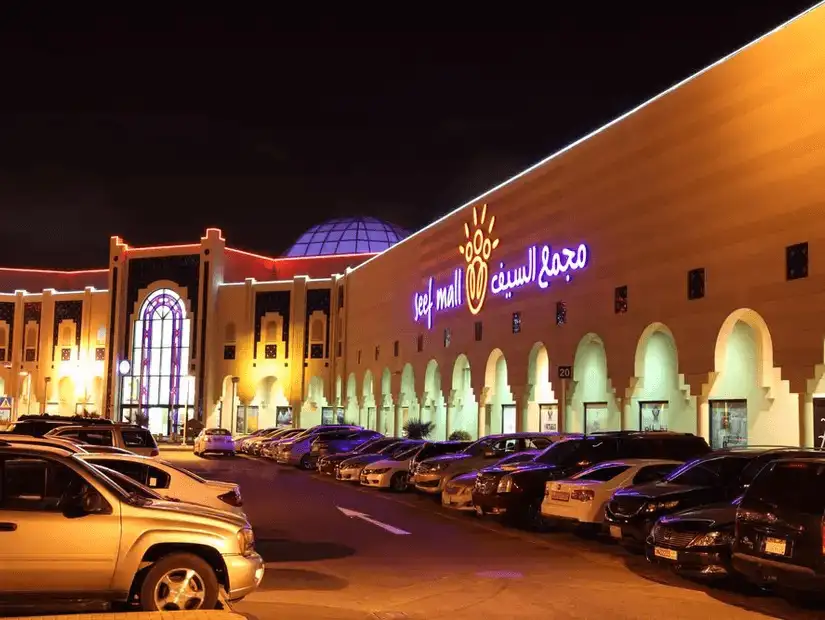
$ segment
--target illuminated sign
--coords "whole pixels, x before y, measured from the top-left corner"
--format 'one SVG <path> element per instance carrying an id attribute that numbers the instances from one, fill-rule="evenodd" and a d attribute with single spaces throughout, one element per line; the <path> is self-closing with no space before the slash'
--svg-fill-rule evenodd
<path id="1" fill-rule="evenodd" d="M 505 299 L 510 299 L 515 291 L 534 284 L 541 290 L 546 290 L 556 278 L 563 277 L 566 282 L 571 281 L 571 274 L 586 267 L 589 262 L 589 250 L 583 242 L 573 249 L 565 248 L 556 251 L 549 245 L 534 245 L 527 248 L 525 261 L 509 269 L 503 261 L 498 263 L 498 270 L 491 274 L 490 258 L 501 241 L 497 238 L 493 239 L 495 216 L 487 220 L 487 205 L 483 205 L 480 212 L 474 206 L 472 224 L 464 223 L 464 236 L 467 241 L 458 248 L 465 261 L 467 267 L 454 269 L 450 282 L 438 286 L 433 277 L 428 278 L 426 290 L 413 295 L 414 318 L 415 322 L 426 321 L 428 330 L 433 328 L 435 315 L 440 312 L 466 305 L 471 314 L 476 315 L 483 309 L 487 296 L 488 288 L 492 295 L 503 295 Z"/>

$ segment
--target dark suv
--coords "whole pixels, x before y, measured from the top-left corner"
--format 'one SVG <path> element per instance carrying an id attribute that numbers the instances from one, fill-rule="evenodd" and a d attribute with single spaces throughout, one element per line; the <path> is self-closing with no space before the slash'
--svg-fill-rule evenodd
<path id="1" fill-rule="evenodd" d="M 648 458 L 686 460 L 705 454 L 711 450 L 703 438 L 694 435 L 660 431 L 655 432 L 622 431 L 600 433 L 559 441 L 550 446 L 532 461 L 514 469 L 490 468 L 479 473 L 473 492 L 473 502 L 478 514 L 508 515 L 510 519 L 524 525 L 535 525 L 541 522 L 540 508 L 547 481 L 569 477 L 596 463 L 625 458 Z"/>
<path id="2" fill-rule="evenodd" d="M 367 429 L 354 431 L 346 430 L 332 431 L 328 433 L 322 433 L 312 442 L 310 452 L 311 460 L 316 463 L 323 456 L 352 451 L 359 446 L 364 443 L 378 438 L 383 437 L 379 432 Z"/>
<path id="3" fill-rule="evenodd" d="M 749 581 L 761 585 L 778 585 L 789 590 L 821 592 L 825 584 L 825 458 L 797 458 L 777 460 L 767 465 L 756 477 L 745 493 L 737 509 L 733 550 L 733 567 Z"/>
<path id="4" fill-rule="evenodd" d="M 50 431 L 62 426 L 75 425 L 81 424 L 90 426 L 95 425 L 112 426 L 113 422 L 108 419 L 88 418 L 84 418 L 80 416 L 64 416 L 44 414 L 45 415 L 22 415 L 4 432 L 37 437 L 41 437 Z"/>

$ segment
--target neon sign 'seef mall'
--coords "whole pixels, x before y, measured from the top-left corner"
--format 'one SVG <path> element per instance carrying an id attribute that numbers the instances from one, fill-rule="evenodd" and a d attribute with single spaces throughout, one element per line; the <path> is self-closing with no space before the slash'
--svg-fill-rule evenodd
<path id="1" fill-rule="evenodd" d="M 475 435 L 512 430 L 562 430 L 655 429 L 700 433 L 715 446 L 751 444 L 821 444 L 825 430 L 825 235 L 821 225 L 825 201 L 825 9 L 817 7 L 472 201 L 349 272 L 345 277 L 347 345 L 342 378 L 342 403 L 349 416 L 393 434 L 411 417 L 432 421 L 440 439 L 459 429 Z"/>

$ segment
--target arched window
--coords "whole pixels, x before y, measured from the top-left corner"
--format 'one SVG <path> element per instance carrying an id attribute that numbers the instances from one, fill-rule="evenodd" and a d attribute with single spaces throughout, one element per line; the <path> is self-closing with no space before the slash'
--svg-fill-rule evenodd
<path id="1" fill-rule="evenodd" d="M 278 341 L 278 323 L 274 320 L 269 320 L 265 325 L 265 343 L 274 343 Z"/>
<path id="2" fill-rule="evenodd" d="M 37 343 L 37 325 L 31 324 L 26 328 L 26 333 L 25 344 L 26 348 L 32 348 L 36 347 Z"/>
<path id="3" fill-rule="evenodd" d="M 63 324 L 60 328 L 59 345 L 67 347 L 72 345 L 72 325 L 68 324 Z"/>
<path id="4" fill-rule="evenodd" d="M 2 325 L 0 328 L 0 348 L 6 348 L 8 343 L 8 334 L 6 326 Z"/>
<path id="5" fill-rule="evenodd" d="M 184 302 L 178 294 L 170 289 L 160 289 L 151 293 L 144 302 L 134 323 L 132 351 L 132 385 L 133 397 L 128 401 L 138 405 L 140 412 L 148 417 L 149 426 L 153 433 L 166 435 L 177 432 L 179 426 L 184 421 L 172 414 L 181 406 L 192 401 L 193 395 L 180 393 L 186 378 L 190 361 L 190 320 L 187 316 Z"/>
<path id="6" fill-rule="evenodd" d="M 311 324 L 310 335 L 310 340 L 313 342 L 322 342 L 324 339 L 324 330 L 323 321 L 320 319 L 314 319 Z"/>

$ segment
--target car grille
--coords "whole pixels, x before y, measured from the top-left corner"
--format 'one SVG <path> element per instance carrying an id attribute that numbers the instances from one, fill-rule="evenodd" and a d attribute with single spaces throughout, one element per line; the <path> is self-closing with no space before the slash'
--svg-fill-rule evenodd
<path id="1" fill-rule="evenodd" d="M 630 517 L 637 515 L 648 501 L 643 498 L 638 498 L 624 497 L 620 499 L 615 499 L 609 503 L 609 508 L 612 513 L 619 516 Z"/>
<path id="2" fill-rule="evenodd" d="M 677 531 L 670 528 L 663 527 L 659 527 L 654 530 L 654 540 L 655 544 L 678 548 L 684 548 L 700 534 L 695 532 L 687 532 Z"/>
<path id="3" fill-rule="evenodd" d="M 474 491 L 481 494 L 493 494 L 498 486 L 499 478 L 493 474 L 479 474 L 475 483 Z"/>

